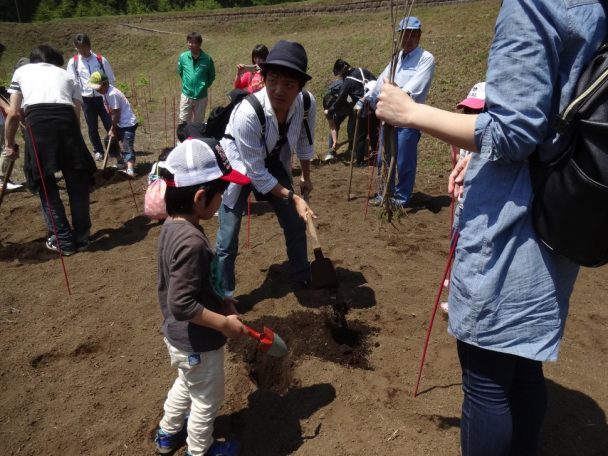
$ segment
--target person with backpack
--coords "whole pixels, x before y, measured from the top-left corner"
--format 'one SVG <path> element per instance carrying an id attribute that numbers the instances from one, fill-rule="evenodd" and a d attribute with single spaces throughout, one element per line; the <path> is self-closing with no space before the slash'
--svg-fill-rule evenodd
<path id="1" fill-rule="evenodd" d="M 462 455 L 535 455 L 547 403 L 547 394 L 542 362 L 556 360 L 568 313 L 569 301 L 579 268 L 577 264 L 551 251 L 540 240 L 533 225 L 532 208 L 534 193 L 530 176 L 529 158 L 536 152 L 543 162 L 552 161 L 568 139 L 556 132 L 554 120 L 572 98 L 581 73 L 607 36 L 608 25 L 602 1 L 571 2 L 504 0 L 499 12 L 489 56 L 485 90 L 486 110 L 476 115 L 453 113 L 418 103 L 398 88 L 385 83 L 375 112 L 379 118 L 393 125 L 421 130 L 451 144 L 473 152 L 464 177 L 462 171 L 464 163 L 460 162 L 450 176 L 449 189 L 464 181 L 464 204 L 459 223 L 459 234 L 449 292 L 449 332 L 455 337 L 461 366 L 464 397 L 461 424 Z"/>
<path id="2" fill-rule="evenodd" d="M 313 155 L 316 103 L 314 97 L 302 88 L 312 77 L 306 73 L 308 60 L 304 47 L 299 43 L 281 40 L 271 49 L 265 62 L 260 65 L 265 84 L 265 88 L 245 98 L 233 111 L 224 136 L 221 143 L 233 167 L 251 178 L 253 190 L 257 198 L 267 200 L 273 208 L 283 229 L 292 280 L 301 286 L 307 286 L 310 281 L 310 266 L 307 255 L 306 219 L 316 216 L 303 197 L 295 194 L 291 171 L 292 153 L 296 153 L 300 161 L 302 172 L 299 186 L 302 193 L 313 191 L 310 175 L 310 161 Z M 226 192 L 219 213 L 219 227 L 217 238 L 218 269 L 226 296 L 233 297 L 235 290 L 235 262 L 238 251 L 238 239 L 242 217 L 251 188 L 231 185 Z"/>
<path id="3" fill-rule="evenodd" d="M 354 104 L 349 98 L 347 103 L 343 104 L 339 112 L 334 111 L 330 116 L 328 109 L 334 102 L 338 95 L 343 84 L 343 80 L 336 74 L 333 76 L 338 76 L 336 80 L 332 81 L 327 88 L 323 96 L 322 103 L 325 117 L 328 123 L 328 149 L 323 161 L 331 161 L 335 159 L 339 145 L 338 139 L 340 128 L 345 119 L 348 119 L 347 124 L 347 133 L 348 151 L 352 146 L 352 137 L 354 133 L 354 117 L 353 108 Z"/>
<path id="4" fill-rule="evenodd" d="M 372 150 L 376 150 L 378 137 L 378 129 L 376 116 L 372 110 L 364 104 L 364 97 L 370 92 L 370 83 L 376 80 L 376 76 L 365 68 L 352 68 L 348 62 L 338 58 L 334 65 L 333 72 L 343 80 L 339 93 L 333 102 L 327 109 L 327 117 L 335 117 L 337 112 L 343 112 L 345 107 L 350 107 L 349 98 L 354 104 L 354 111 L 358 124 L 356 135 L 353 139 L 355 146 L 356 166 L 366 166 L 365 158 L 368 147 L 368 139 Z M 336 155 L 335 146 L 328 151 L 325 161 L 334 160 Z"/>
<path id="5" fill-rule="evenodd" d="M 93 148 L 94 157 L 96 161 L 103 161 L 104 151 L 98 130 L 98 121 L 100 118 L 104 127 L 108 132 L 112 125 L 112 120 L 104 105 L 102 97 L 98 92 L 88 86 L 89 79 L 95 71 L 101 71 L 107 75 L 110 84 L 114 84 L 115 78 L 111 65 L 105 57 L 92 51 L 90 37 L 84 33 L 77 33 L 73 39 L 73 43 L 77 51 L 69 61 L 66 68 L 69 74 L 73 76 L 74 80 L 80 88 L 82 94 L 83 104 L 83 112 L 87 126 L 89 139 Z"/>

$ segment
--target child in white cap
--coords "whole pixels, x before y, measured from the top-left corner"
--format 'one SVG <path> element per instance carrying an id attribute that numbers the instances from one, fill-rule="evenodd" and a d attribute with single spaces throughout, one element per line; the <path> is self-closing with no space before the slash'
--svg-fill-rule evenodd
<path id="1" fill-rule="evenodd" d="M 129 177 L 135 177 L 135 153 L 134 149 L 135 133 L 138 126 L 137 119 L 126 96 L 118 89 L 112 85 L 110 83 L 107 75 L 101 71 L 96 71 L 91 74 L 88 84 L 88 86 L 101 94 L 106 108 L 110 115 L 112 121 L 112 125 L 109 131 L 110 136 L 115 138 L 122 143 L 123 151 L 123 158 L 117 158 L 117 168 L 124 169 L 125 160 L 127 167 L 126 172 Z"/>
<path id="2" fill-rule="evenodd" d="M 249 184 L 249 178 L 232 169 L 220 145 L 215 139 L 186 139 L 172 151 L 160 172 L 167 184 L 165 199 L 168 218 L 163 225 L 159 239 L 158 272 L 158 296 L 163 319 L 162 330 L 173 368 L 177 368 L 178 375 L 164 402 L 164 415 L 159 424 L 155 440 L 157 451 L 162 454 L 172 454 L 186 441 L 188 447 L 186 456 L 232 456 L 238 454 L 238 441 L 214 441 L 212 436 L 215 417 L 224 400 L 224 346 L 227 338 L 237 338 L 247 332 L 236 314 L 233 300 L 225 298 L 217 268 L 217 258 L 200 222 L 211 219 L 220 206 L 223 192 L 230 182 L 241 185 Z"/>

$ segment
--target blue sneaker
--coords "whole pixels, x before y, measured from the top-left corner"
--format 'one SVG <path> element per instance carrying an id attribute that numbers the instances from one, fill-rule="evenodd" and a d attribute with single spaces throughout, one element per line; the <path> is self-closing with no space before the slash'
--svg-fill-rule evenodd
<path id="1" fill-rule="evenodd" d="M 218 441 L 216 440 L 213 444 L 207 451 L 204 456 L 237 456 L 240 451 L 240 443 L 236 440 Z M 184 456 L 192 456 L 188 450 Z"/>
<path id="2" fill-rule="evenodd" d="M 167 454 L 175 452 L 185 441 L 187 437 L 187 423 L 185 423 L 182 429 L 178 432 L 174 434 L 169 434 L 160 428 L 158 429 L 154 440 L 156 445 L 157 451 L 160 454 Z"/>

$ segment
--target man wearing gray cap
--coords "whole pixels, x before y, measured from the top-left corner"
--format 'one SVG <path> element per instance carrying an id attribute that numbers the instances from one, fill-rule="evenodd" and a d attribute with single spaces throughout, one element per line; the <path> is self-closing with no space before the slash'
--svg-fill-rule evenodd
<path id="1" fill-rule="evenodd" d="M 419 46 L 421 35 L 421 23 L 418 18 L 411 16 L 400 21 L 397 31 L 402 33 L 401 50 L 398 57 L 394 80 L 394 83 L 411 96 L 418 103 L 425 103 L 434 74 L 435 62 L 433 55 Z M 395 184 L 395 175 L 388 176 L 390 184 L 390 192 L 393 196 L 392 205 L 399 207 L 406 207 L 409 203 L 413 191 L 416 173 L 417 161 L 417 147 L 421 134 L 419 130 L 408 128 L 396 128 L 396 145 L 397 155 L 396 159 L 397 179 L 397 184 Z M 371 103 L 374 109 L 385 79 L 390 76 L 390 63 L 381 74 L 370 98 Z M 383 205 L 381 188 L 378 194 L 369 202 L 374 205 Z M 382 157 L 378 156 L 378 165 L 380 168 Z"/>
<path id="2" fill-rule="evenodd" d="M 251 178 L 253 190 L 257 198 L 267 200 L 273 208 L 284 232 L 291 277 L 298 284 L 307 285 L 310 280 L 310 267 L 307 256 L 306 231 L 306 218 L 315 215 L 304 199 L 294 193 L 291 172 L 292 153 L 296 153 L 300 161 L 302 171 L 300 186 L 301 193 L 313 191 L 310 176 L 310 161 L 313 155 L 316 103 L 314 97 L 302 88 L 312 78 L 307 73 L 307 55 L 303 46 L 297 42 L 279 41 L 270 51 L 265 62 L 260 64 L 266 87 L 247 97 L 233 112 L 221 143 L 233 167 Z M 217 237 L 217 251 L 220 276 L 227 296 L 232 296 L 235 289 L 234 265 L 238 251 L 238 238 L 242 216 L 251 188 L 232 186 L 226 191 L 219 213 L 220 226 Z"/>

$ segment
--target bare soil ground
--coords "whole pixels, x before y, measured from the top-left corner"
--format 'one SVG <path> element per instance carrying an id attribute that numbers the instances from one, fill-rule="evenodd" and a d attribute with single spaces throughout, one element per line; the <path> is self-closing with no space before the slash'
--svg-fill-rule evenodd
<path id="1" fill-rule="evenodd" d="M 292 290 L 287 279 L 283 239 L 273 212 L 263 204 L 254 203 L 249 240 L 244 222 L 238 263 L 238 296 L 243 319 L 255 327 L 270 326 L 286 340 L 290 354 L 278 361 L 257 353 L 251 340 L 232 341 L 226 347 L 226 400 L 216 423 L 216 434 L 240 439 L 244 455 L 459 455 L 459 419 L 462 396 L 454 341 L 446 334 L 446 317 L 437 316 L 418 398 L 411 397 L 426 328 L 448 253 L 449 199 L 445 193 L 446 175 L 418 175 L 416 206 L 399 215 L 392 225 L 378 218 L 378 208 L 365 209 L 369 171 L 355 169 L 352 200 L 346 201 L 347 164 L 342 162 L 314 167 L 315 189 L 311 204 L 319 215 L 316 224 L 325 255 L 334 261 L 340 284 L 338 290 Z M 0 333 L 2 341 L 0 363 L 0 430 L 5 455 L 153 455 L 152 437 L 162 411 L 163 399 L 174 377 L 159 330 L 161 319 L 156 298 L 156 245 L 161 226 L 141 216 L 145 177 L 132 181 L 133 196 L 129 182 L 109 172 L 92 194 L 93 241 L 89 251 L 64 259 L 72 295 L 68 293 L 59 257 L 43 247 L 45 234 L 37 198 L 26 192 L 9 194 L 0 211 Z M 605 378 L 608 366 L 608 315 L 605 301 L 608 290 L 605 269 L 582 271 L 575 292 L 560 361 L 546 366 L 550 395 L 550 405 L 541 444 L 542 455 L 608 455 L 608 388 Z M 140 177 L 154 154 L 139 151 Z M 206 231 L 213 240 L 218 225 L 215 219 L 206 224 Z"/>

